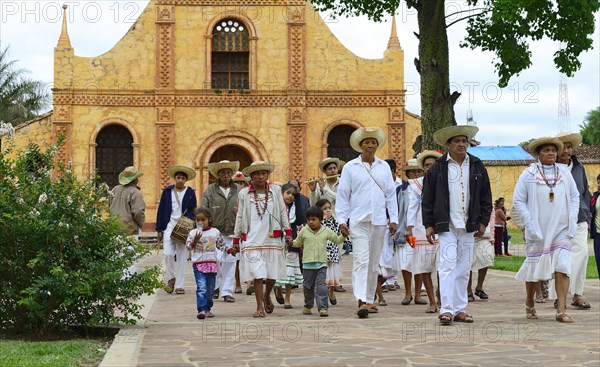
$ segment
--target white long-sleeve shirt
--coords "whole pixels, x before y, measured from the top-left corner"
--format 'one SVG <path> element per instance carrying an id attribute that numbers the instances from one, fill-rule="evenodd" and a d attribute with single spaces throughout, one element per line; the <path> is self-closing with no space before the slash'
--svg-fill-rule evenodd
<path id="1" fill-rule="evenodd" d="M 371 165 L 362 161 L 362 156 L 348 162 L 344 167 L 338 188 L 336 200 L 336 218 L 340 224 L 345 223 L 350 219 L 350 227 L 361 221 L 369 221 L 374 225 L 388 225 L 388 220 L 386 213 L 386 208 L 389 215 L 389 222 L 398 224 L 398 208 L 397 204 L 395 186 L 389 166 L 386 162 L 376 157 Z"/>
<path id="2" fill-rule="evenodd" d="M 469 157 L 468 153 L 460 166 L 448 153 L 447 157 L 448 167 L 449 210 L 450 218 L 450 224 L 458 229 L 465 229 L 467 220 L 469 215 L 468 210 L 470 197 L 469 188 Z"/>

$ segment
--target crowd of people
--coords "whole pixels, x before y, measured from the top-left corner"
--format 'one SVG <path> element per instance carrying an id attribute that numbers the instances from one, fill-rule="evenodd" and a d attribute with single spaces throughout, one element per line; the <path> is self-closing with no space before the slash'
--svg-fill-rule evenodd
<path id="1" fill-rule="evenodd" d="M 583 295 L 588 254 L 587 239 L 590 232 L 597 256 L 600 250 L 599 191 L 590 196 L 585 169 L 572 152 L 582 141 L 577 133 L 534 139 L 528 149 L 537 160 L 524 170 L 516 183 L 510 216 L 503 197 L 493 201 L 488 173 L 482 161 L 467 151 L 478 130 L 475 126 L 459 125 L 447 127 L 435 132 L 433 138 L 446 152 L 427 150 L 401 166 L 405 179 L 396 176 L 396 161 L 379 159 L 377 153 L 386 143 L 386 134 L 379 128 L 359 128 L 350 136 L 350 146 L 360 154 L 348 163 L 330 156 L 317 164 L 325 177 L 307 181 L 311 196 L 302 196 L 300 183 L 294 179 L 282 185 L 269 182 L 275 166 L 267 162 L 255 162 L 239 172 L 239 162 L 222 161 L 208 164 L 207 169 L 216 181 L 204 191 L 198 207 L 194 190 L 185 184 L 196 176 L 192 168 L 180 165 L 169 168 L 168 173 L 175 183 L 163 189 L 156 218 L 156 232 L 164 247 L 166 292 L 185 295 L 185 267 L 191 262 L 196 282 L 197 318 L 212 318 L 213 300 L 222 298 L 225 303 L 235 302 L 234 294 L 242 294 L 242 284 L 246 283 L 247 295 L 255 294 L 256 306 L 253 316 L 261 319 L 275 310 L 271 295 L 286 309 L 291 309 L 294 289 L 301 287 L 303 292 L 303 314 L 310 315 L 315 303 L 319 317 L 329 316 L 329 304 L 337 305 L 336 292 L 343 292 L 341 269 L 342 255 L 351 253 L 352 269 L 351 283 L 358 318 L 367 318 L 385 305 L 384 292 L 397 290 L 400 277 L 405 290 L 402 306 L 412 303 L 428 305 L 424 312 L 438 315 L 440 325 L 456 322 L 472 323 L 475 319 L 466 311 L 470 301 L 490 298 L 483 288 L 486 275 L 496 256 L 509 256 L 507 223 L 510 219 L 523 231 L 526 258 L 515 278 L 525 282 L 525 318 L 538 319 L 534 303 L 546 301 L 540 295 L 546 287 L 549 299 L 555 299 L 556 321 L 570 323 L 575 319 L 566 312 L 568 293 L 572 294 L 571 305 L 580 310 L 592 307 Z M 144 224 L 144 204 L 137 183 L 142 173 L 129 166 L 119 177 L 119 185 L 113 191 L 111 210 L 123 220 L 132 235 L 137 235 Z M 473 291 L 474 274 L 478 279 Z"/>

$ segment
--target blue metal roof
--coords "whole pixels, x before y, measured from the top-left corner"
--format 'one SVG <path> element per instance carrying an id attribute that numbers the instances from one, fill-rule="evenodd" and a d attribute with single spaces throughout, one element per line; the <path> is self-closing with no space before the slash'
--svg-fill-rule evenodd
<path id="1" fill-rule="evenodd" d="M 527 152 L 520 146 L 475 146 L 468 149 L 469 153 L 485 161 L 509 161 L 520 160 L 535 161 L 534 157 Z"/>

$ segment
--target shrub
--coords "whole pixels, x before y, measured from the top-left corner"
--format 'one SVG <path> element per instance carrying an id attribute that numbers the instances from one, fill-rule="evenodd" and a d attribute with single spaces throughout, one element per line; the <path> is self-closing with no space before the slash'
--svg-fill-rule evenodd
<path id="1" fill-rule="evenodd" d="M 63 330 L 75 326 L 100 326 L 115 322 L 133 324 L 140 318 L 141 306 L 134 303 L 144 293 L 149 294 L 161 286 L 159 277 L 161 270 L 157 265 L 124 278 L 124 271 L 138 259 L 148 254 L 150 250 L 126 234 L 125 227 L 115 218 L 110 216 L 107 207 L 108 187 L 95 180 L 79 181 L 69 167 L 54 163 L 56 145 L 45 151 L 38 145 L 30 144 L 25 150 L 17 153 L 14 159 L 7 158 L 13 148 L 0 153 L 0 295 L 0 329 L 41 334 L 51 330 Z"/>

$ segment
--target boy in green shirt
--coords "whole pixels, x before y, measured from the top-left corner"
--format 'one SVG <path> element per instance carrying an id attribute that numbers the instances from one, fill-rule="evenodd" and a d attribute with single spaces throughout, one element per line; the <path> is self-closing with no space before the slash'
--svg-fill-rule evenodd
<path id="1" fill-rule="evenodd" d="M 340 245 L 349 234 L 347 229 L 342 231 L 340 236 L 327 227 L 321 225 L 324 215 L 323 211 L 319 207 L 313 206 L 306 211 L 306 216 L 308 225 L 302 228 L 296 239 L 286 241 L 288 247 L 299 247 L 303 248 L 303 274 L 304 280 L 303 285 L 305 301 L 305 305 L 303 311 L 304 315 L 311 315 L 316 294 L 317 306 L 321 317 L 328 317 L 328 291 L 326 282 L 327 260 L 327 240 Z"/>

